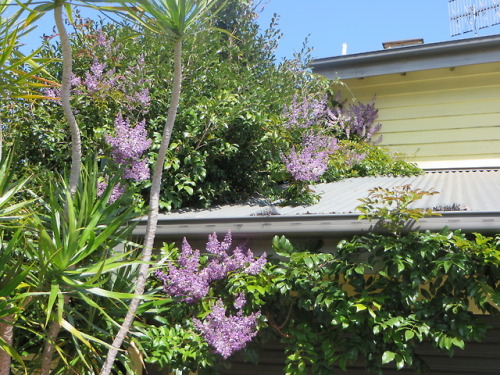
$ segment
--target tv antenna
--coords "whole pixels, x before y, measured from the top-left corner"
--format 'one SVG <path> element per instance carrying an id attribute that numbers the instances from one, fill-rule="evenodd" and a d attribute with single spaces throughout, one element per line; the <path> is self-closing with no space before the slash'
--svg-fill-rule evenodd
<path id="1" fill-rule="evenodd" d="M 477 30 L 500 24 L 500 0 L 449 0 L 450 32 L 451 30 L 451 37 L 471 32 L 473 32 L 477 38 Z"/>

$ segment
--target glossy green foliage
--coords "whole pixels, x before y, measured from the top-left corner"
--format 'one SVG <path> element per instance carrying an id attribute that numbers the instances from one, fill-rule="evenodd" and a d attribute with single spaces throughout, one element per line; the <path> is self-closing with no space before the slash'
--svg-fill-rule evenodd
<path id="1" fill-rule="evenodd" d="M 347 178 L 385 175 L 392 176 L 408 176 L 417 175 L 423 172 L 416 165 L 406 162 L 399 155 L 394 155 L 383 147 L 373 144 L 365 142 L 355 142 L 347 140 L 343 140 L 339 142 L 340 149 L 331 156 L 328 170 L 322 177 L 322 181 L 329 182 L 340 180 Z M 362 159 L 358 160 L 355 155 L 361 155 Z"/>
<path id="2" fill-rule="evenodd" d="M 304 65 L 298 60 L 276 62 L 273 52 L 281 35 L 275 23 L 262 35 L 257 25 L 251 2 L 230 1 L 219 12 L 221 1 L 213 7 L 209 26 L 225 30 L 231 35 L 207 28 L 184 40 L 183 97 L 181 101 L 166 162 L 160 203 L 163 210 L 187 206 L 206 206 L 216 203 L 232 202 L 247 198 L 256 191 L 263 192 L 273 184 L 273 176 L 269 169 L 270 162 L 279 160 L 282 138 L 281 127 L 283 106 L 291 100 L 298 89 L 305 93 L 316 90 L 323 84 L 308 73 L 298 73 Z M 109 151 L 104 141 L 104 135 L 112 132 L 114 119 L 119 111 L 128 117 L 139 120 L 146 117 L 146 126 L 154 143 L 150 151 L 150 165 L 154 162 L 167 112 L 172 81 L 172 45 L 147 32 L 139 34 L 129 28 L 116 25 L 94 23 L 76 18 L 75 33 L 72 38 L 74 60 L 73 71 L 84 80 L 95 58 L 106 65 L 104 75 L 113 73 L 131 80 L 131 85 L 141 85 L 150 89 L 151 103 L 148 114 L 127 110 L 128 101 L 119 85 L 111 86 L 101 95 L 80 95 L 74 92 L 72 102 L 77 120 L 81 127 L 84 155 L 101 150 L 105 154 Z M 2 117 L 8 119 L 7 138 L 20 134 L 23 145 L 21 158 L 30 168 L 60 170 L 66 165 L 69 153 L 69 143 L 60 105 L 54 101 L 45 101 L 34 104 L 20 103 L 0 109 Z M 108 35 L 113 53 L 107 52 L 95 43 L 101 29 Z M 42 57 L 60 57 L 59 46 L 47 41 L 42 50 Z M 130 74 L 142 56 L 146 65 L 136 74 Z M 47 69 L 55 76 L 59 76 L 60 65 L 54 64 Z M 144 196 L 148 193 L 148 185 L 141 185 Z"/>
<path id="3" fill-rule="evenodd" d="M 458 231 L 452 232 L 445 228 L 438 233 L 424 232 L 411 232 L 404 234 L 407 220 L 418 220 L 426 212 L 409 208 L 408 204 L 428 193 L 405 188 L 403 192 L 396 193 L 379 189 L 364 201 L 365 217 L 384 219 L 393 233 L 381 234 L 370 233 L 341 241 L 333 252 L 299 251 L 284 237 L 276 237 L 273 243 L 274 250 L 282 258 L 274 269 L 273 287 L 275 291 L 266 306 L 269 327 L 286 346 L 287 362 L 285 373 L 290 374 L 330 374 L 339 368 L 344 369 L 361 358 L 372 373 L 382 374 L 386 368 L 413 368 L 416 372 L 425 369 L 426 365 L 415 352 L 422 342 L 430 342 L 437 348 L 451 354 L 458 348 L 463 349 L 467 342 L 482 339 L 487 328 L 473 311 L 499 316 L 500 289 L 498 285 L 500 274 L 500 239 L 476 234 L 471 236 Z"/>
<path id="4" fill-rule="evenodd" d="M 430 216 L 440 216 L 431 209 L 427 209 L 419 208 L 416 202 L 426 196 L 430 196 L 440 193 L 433 190 L 427 191 L 417 188 L 413 189 L 411 185 L 404 185 L 389 189 L 378 187 L 369 190 L 369 196 L 360 200 L 361 204 L 356 209 L 362 213 L 358 219 L 377 220 L 376 226 L 387 230 L 391 233 L 399 236 L 404 230 L 408 231 L 415 222 L 422 218 Z"/>
<path id="5" fill-rule="evenodd" d="M 151 366 L 158 369 L 168 369 L 186 373 L 200 369 L 210 368 L 214 366 L 215 358 L 208 345 L 200 334 L 198 333 L 190 320 L 186 320 L 185 322 L 172 324 L 169 320 L 161 317 L 156 317 L 156 325 L 152 324 L 139 329 L 136 342 L 146 355 L 145 361 Z"/>

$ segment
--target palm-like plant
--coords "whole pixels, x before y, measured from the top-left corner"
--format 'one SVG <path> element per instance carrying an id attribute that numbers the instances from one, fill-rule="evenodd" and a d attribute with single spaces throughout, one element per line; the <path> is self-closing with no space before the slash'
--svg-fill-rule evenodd
<path id="1" fill-rule="evenodd" d="M 13 260 L 23 244 L 22 229 L 19 229 L 9 240 L 5 240 L 8 235 L 2 231 L 0 241 L 0 375 L 8 375 L 10 371 L 11 359 L 14 358 L 24 366 L 23 360 L 13 347 L 14 330 L 14 326 L 17 314 L 22 311 L 22 307 L 16 304 L 17 298 L 13 294 L 26 277 L 30 269 L 24 263 L 22 259 Z"/>
<path id="2" fill-rule="evenodd" d="M 114 250 L 130 235 L 133 225 L 127 225 L 136 215 L 132 204 L 124 204 L 123 200 L 108 204 L 112 191 L 111 184 L 102 196 L 97 197 L 97 165 L 90 171 L 84 171 L 76 193 L 72 196 L 66 184 L 62 183 L 49 183 L 43 195 L 48 198 L 39 208 L 40 213 L 34 216 L 33 221 L 34 241 L 28 252 L 30 258 L 36 261 L 36 270 L 29 275 L 33 293 L 43 293 L 49 297 L 43 302 L 45 321 L 41 323 L 49 326 L 43 351 L 40 374 L 49 375 L 59 332 L 62 327 L 87 347 L 90 353 L 97 353 L 92 343 L 106 344 L 101 340 L 80 330 L 71 322 L 77 320 L 74 315 L 76 310 L 70 301 L 95 304 L 92 296 L 103 296 L 114 299 L 133 298 L 132 294 L 106 290 L 102 287 L 111 273 L 122 267 L 129 266 L 134 262 L 127 259 L 127 253 Z M 57 348 L 64 363 L 70 367 L 61 348 Z M 84 355 L 79 353 L 82 362 L 91 367 Z"/>
<path id="3" fill-rule="evenodd" d="M 41 58 L 35 57 L 38 51 L 35 51 L 28 55 L 24 55 L 19 51 L 20 43 L 20 38 L 27 34 L 34 28 L 33 23 L 39 16 L 37 13 L 30 12 L 25 19 L 24 16 L 28 11 L 24 5 L 19 9 L 11 14 L 7 15 L 9 7 L 13 5 L 11 0 L 0 0 L 0 98 L 12 98 L 31 99 L 44 98 L 44 96 L 39 94 L 36 90 L 42 87 L 49 87 L 59 85 L 55 82 L 39 75 L 42 73 L 46 74 L 45 67 L 49 60 Z M 2 128 L 0 126 L 0 157 L 2 148 L 3 140 Z"/>
<path id="4" fill-rule="evenodd" d="M 12 174 L 13 151 L 0 155 L 0 375 L 8 375 L 12 356 L 22 363 L 20 356 L 12 347 L 15 316 L 21 309 L 15 304 L 16 298 L 13 293 L 29 272 L 29 267 L 26 267 L 22 260 L 16 259 L 15 254 L 25 243 L 23 235 L 27 201 L 19 201 L 16 197 L 22 190 L 27 180 L 23 179 L 19 180 Z"/>
<path id="5" fill-rule="evenodd" d="M 8 9 L 14 5 L 11 0 L 0 0 L 0 96 L 5 97 L 29 99 L 45 97 L 33 91 L 38 88 L 52 86 L 58 84 L 53 81 L 39 77 L 40 72 L 46 73 L 44 68 L 48 60 L 35 57 L 38 51 L 35 51 L 28 55 L 24 55 L 18 50 L 20 46 L 20 38 L 27 35 L 34 27 L 33 23 L 41 15 L 35 12 L 29 13 L 26 18 L 24 15 L 29 12 L 24 5 L 8 16 Z M 31 68 L 28 70 L 23 68 L 27 66 Z"/>
<path id="6" fill-rule="evenodd" d="M 63 59 L 62 60 L 63 69 L 60 87 L 60 98 L 65 118 L 69 125 L 71 137 L 71 165 L 68 189 L 70 193 L 68 196 L 67 208 L 72 204 L 68 201 L 77 193 L 82 164 L 81 136 L 79 127 L 74 116 L 70 101 L 71 78 L 72 72 L 72 55 L 70 41 L 64 24 L 63 15 L 64 6 L 71 15 L 71 5 L 64 0 L 52 0 L 54 1 L 45 2 L 38 6 L 33 10 L 31 20 L 39 17 L 48 11 L 53 10 L 55 23 L 60 39 Z M 48 375 L 49 371 L 50 363 L 55 347 L 53 344 L 60 330 L 60 319 L 52 321 L 49 331 L 49 336 L 46 342 L 44 360 L 42 363 L 42 375 Z M 27 4 L 18 3 L 25 8 Z M 0 0 L 3 1 L 11 1 L 9 0 Z"/>
<path id="7" fill-rule="evenodd" d="M 156 231 L 159 211 L 159 202 L 162 174 L 180 99 L 182 78 L 182 47 L 184 39 L 194 31 L 206 18 L 208 11 L 214 7 L 216 0 L 138 0 L 133 3 L 135 7 L 127 7 L 129 17 L 140 24 L 146 29 L 157 34 L 174 43 L 174 66 L 173 79 L 169 109 L 163 131 L 162 138 L 152 178 L 150 194 L 148 220 L 143 246 L 142 264 L 139 269 L 135 293 L 137 295 L 142 295 L 145 289 Z M 118 352 L 133 322 L 140 300 L 136 298 L 132 300 L 127 314 L 122 325 L 113 342 L 112 347 L 109 351 L 104 365 L 101 371 L 101 375 L 109 375 Z"/>

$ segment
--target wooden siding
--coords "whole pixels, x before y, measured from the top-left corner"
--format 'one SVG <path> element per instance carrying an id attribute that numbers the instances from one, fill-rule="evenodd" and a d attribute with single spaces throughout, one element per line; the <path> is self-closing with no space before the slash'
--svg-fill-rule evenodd
<path id="1" fill-rule="evenodd" d="M 500 320 L 487 317 L 485 319 L 492 327 L 483 341 L 467 343 L 464 350 L 457 349 L 454 356 L 450 357 L 434 348 L 431 344 L 422 345 L 418 352 L 422 359 L 429 365 L 430 369 L 423 375 L 500 375 Z M 263 351 L 259 365 L 245 363 L 237 356 L 230 367 L 221 371 L 221 375 L 280 375 L 285 374 L 283 370 L 285 357 L 283 352 L 283 348 L 278 345 L 270 345 Z M 331 374 L 356 375 L 368 375 L 362 364 L 351 365 L 346 372 L 334 368 Z M 398 370 L 388 366 L 383 371 L 384 375 L 415 375 L 415 371 L 411 369 Z"/>
<path id="2" fill-rule="evenodd" d="M 348 97 L 353 95 L 362 102 L 370 102 L 374 97 L 376 106 L 379 110 L 378 121 L 382 123 L 382 144 L 393 151 L 405 154 L 405 159 L 414 162 L 436 161 L 465 160 L 498 159 L 500 164 L 500 63 L 485 64 L 432 70 L 355 79 L 345 81 L 352 94 L 344 89 L 343 94 Z"/>

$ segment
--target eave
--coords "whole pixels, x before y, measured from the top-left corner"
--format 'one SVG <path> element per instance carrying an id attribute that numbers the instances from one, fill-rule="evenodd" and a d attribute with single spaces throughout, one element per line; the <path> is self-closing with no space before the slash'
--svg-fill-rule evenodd
<path id="1" fill-rule="evenodd" d="M 316 59 L 310 63 L 313 72 L 324 76 L 329 79 L 349 79 L 398 73 L 403 74 L 409 72 L 443 68 L 453 68 L 461 66 L 496 62 L 500 62 L 500 35 L 489 36 L 426 44 L 370 52 Z"/>

